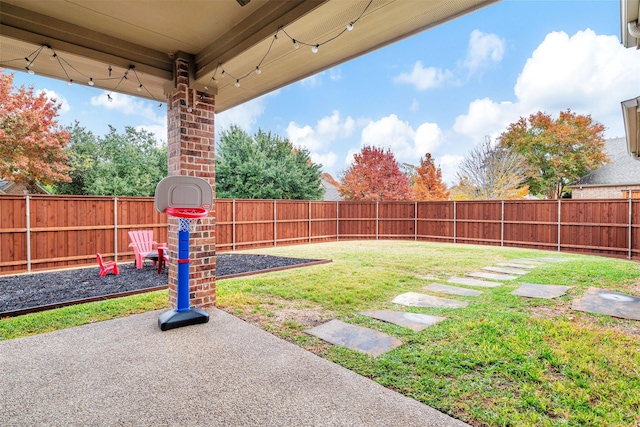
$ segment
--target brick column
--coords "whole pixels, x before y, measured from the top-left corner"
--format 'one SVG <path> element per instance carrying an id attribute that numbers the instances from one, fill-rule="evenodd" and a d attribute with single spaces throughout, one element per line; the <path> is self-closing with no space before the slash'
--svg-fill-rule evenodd
<path id="1" fill-rule="evenodd" d="M 215 97 L 189 88 L 189 62 L 181 58 L 176 60 L 176 88 L 169 94 L 168 105 L 168 175 L 173 176 L 181 175 L 203 178 L 209 182 L 215 195 L 214 126 L 214 113 Z M 190 306 L 196 308 L 205 308 L 215 305 L 216 277 L 215 227 L 216 221 L 215 201 L 209 216 L 200 220 L 195 231 L 190 233 L 190 288 L 189 292 Z M 169 264 L 169 301 L 171 309 L 177 306 L 177 258 L 178 232 L 177 219 L 169 217 L 168 245 L 171 262 Z"/>

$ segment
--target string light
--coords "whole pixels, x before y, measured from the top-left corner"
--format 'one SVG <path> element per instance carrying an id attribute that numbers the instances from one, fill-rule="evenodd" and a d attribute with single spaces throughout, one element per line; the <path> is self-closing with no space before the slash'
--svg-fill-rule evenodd
<path id="1" fill-rule="evenodd" d="M 67 85 L 72 86 L 75 81 L 70 76 L 68 70 L 73 70 L 76 74 L 85 78 L 89 86 L 95 86 L 96 82 L 106 82 L 112 80 L 118 80 L 116 86 L 106 95 L 109 102 L 113 102 L 113 98 L 110 93 L 116 91 L 124 80 L 128 80 L 129 71 L 133 71 L 138 85 L 135 89 L 139 92 L 145 91 L 152 100 L 158 101 L 142 82 L 139 77 L 135 69 L 135 65 L 130 65 L 121 77 L 111 77 L 113 69 L 110 64 L 107 69 L 109 78 L 95 78 L 85 74 L 79 70 L 57 53 L 55 49 L 49 45 L 46 44 L 39 47 L 26 57 L 13 59 L 6 61 L 7 63 L 23 60 L 27 62 L 25 69 L 31 76 L 35 74 L 33 66 L 43 49 L 47 49 L 51 51 L 51 55 L 49 55 L 49 60 L 57 61 L 60 67 L 63 71 L 66 77 Z M 157 108 L 161 109 L 163 107 L 160 101 Z"/>
<path id="2" fill-rule="evenodd" d="M 274 43 L 277 41 L 279 32 L 281 32 L 287 36 L 291 41 L 295 50 L 299 49 L 301 45 L 307 46 L 311 48 L 312 53 L 317 53 L 322 45 L 326 44 L 336 39 L 348 31 L 352 31 L 355 25 L 364 15 L 373 3 L 373 0 L 369 0 L 369 1 L 358 17 L 354 20 L 349 22 L 339 33 L 332 37 L 319 43 L 308 43 L 300 40 L 289 35 L 284 27 L 279 27 L 272 39 L 271 43 L 263 57 L 252 71 L 259 75 L 262 71 L 262 64 L 270 52 Z M 234 86 L 238 88 L 240 87 L 240 82 L 251 75 L 251 71 L 239 76 L 235 76 L 224 69 L 222 63 L 219 63 L 213 73 L 207 86 L 205 86 L 205 94 L 208 90 L 208 86 L 212 83 L 217 84 L 218 82 L 217 75 L 221 79 L 228 75 L 230 77 L 235 80 Z"/>

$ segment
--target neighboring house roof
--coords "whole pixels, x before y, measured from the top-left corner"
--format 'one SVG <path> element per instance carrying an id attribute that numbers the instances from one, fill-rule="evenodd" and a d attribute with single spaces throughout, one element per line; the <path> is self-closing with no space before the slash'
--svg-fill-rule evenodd
<path id="1" fill-rule="evenodd" d="M 625 138 L 616 138 L 605 141 L 605 152 L 609 156 L 610 162 L 591 173 L 583 177 L 570 187 L 589 186 L 635 185 L 640 185 L 640 162 L 635 160 L 628 155 Z"/>
<path id="2" fill-rule="evenodd" d="M 325 194 L 323 200 L 326 201 L 341 201 L 342 197 L 340 196 L 338 188 L 326 179 L 322 178 L 321 186 L 325 188 Z"/>
<path id="3" fill-rule="evenodd" d="M 3 179 L 0 179 L 0 194 L 6 194 L 6 190 L 13 184 Z"/>
<path id="4" fill-rule="evenodd" d="M 0 178 L 0 194 L 24 194 L 28 193 L 24 184 L 16 184 Z M 32 194 L 49 194 L 49 191 L 44 187 L 38 183 L 36 183 L 37 192 Z"/>

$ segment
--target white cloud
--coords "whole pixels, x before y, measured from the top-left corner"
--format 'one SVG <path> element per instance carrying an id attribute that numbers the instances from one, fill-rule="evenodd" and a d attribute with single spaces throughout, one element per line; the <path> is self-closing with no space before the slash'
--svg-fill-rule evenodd
<path id="1" fill-rule="evenodd" d="M 400 120 L 394 113 L 377 121 L 371 121 L 362 131 L 362 137 L 361 146 L 368 145 L 391 150 L 399 163 L 405 163 L 417 164 L 421 156 L 428 152 L 433 153 L 441 143 L 442 139 L 442 132 L 436 123 L 422 123 L 416 131 L 410 126 L 408 122 Z"/>
<path id="2" fill-rule="evenodd" d="M 215 124 L 216 132 L 218 135 L 223 131 L 227 129 L 232 125 L 236 125 L 247 133 L 251 133 L 253 125 L 257 124 L 257 119 L 265 112 L 264 97 L 260 97 L 215 115 Z"/>
<path id="3" fill-rule="evenodd" d="M 435 164 L 441 168 L 442 176 L 442 181 L 449 187 L 457 184 L 456 176 L 460 163 L 464 160 L 464 156 L 454 155 L 445 155 L 441 157 L 435 158 Z"/>
<path id="4" fill-rule="evenodd" d="M 409 109 L 411 112 L 415 112 L 418 111 L 419 107 L 419 102 L 415 97 L 412 103 L 409 108 Z"/>
<path id="5" fill-rule="evenodd" d="M 47 98 L 51 101 L 57 103 L 55 104 L 60 104 L 60 108 L 58 111 L 59 114 L 62 115 L 70 111 L 70 105 L 65 97 L 59 94 L 52 90 L 47 89 L 43 89 L 36 92 L 37 96 L 38 95 L 43 92 Z"/>
<path id="6" fill-rule="evenodd" d="M 122 114 L 126 115 L 139 116 L 156 124 L 166 123 L 166 117 L 163 113 L 164 109 L 159 110 L 147 102 L 135 97 L 118 93 L 113 93 L 104 91 L 99 95 L 90 98 L 91 105 L 105 108 L 111 110 L 115 110 Z"/>
<path id="7" fill-rule="evenodd" d="M 342 79 L 342 72 L 340 68 L 333 68 L 329 70 L 329 76 L 332 81 L 338 81 Z"/>
<path id="8" fill-rule="evenodd" d="M 337 156 L 334 152 L 329 152 L 324 154 L 312 153 L 310 154 L 311 160 L 315 163 L 323 165 L 323 169 L 330 169 L 336 164 L 337 160 Z"/>
<path id="9" fill-rule="evenodd" d="M 424 90 L 441 86 L 453 79 L 453 75 L 451 71 L 432 67 L 424 67 L 421 61 L 417 61 L 411 73 L 402 73 L 393 79 L 398 83 L 408 83 L 414 85 L 419 90 Z"/>
<path id="10" fill-rule="evenodd" d="M 538 111 L 543 111 L 554 116 L 569 108 L 578 114 L 590 114 L 592 118 L 607 127 L 606 137 L 624 136 L 620 101 L 637 96 L 640 86 L 640 56 L 632 49 L 625 49 L 615 36 L 598 35 L 588 28 L 570 37 L 564 32 L 550 32 L 527 61 L 514 86 L 516 102 L 499 102 L 486 98 L 473 101 L 467 113 L 456 118 L 454 131 L 480 141 L 484 135 L 496 136 L 505 130 L 507 125 L 521 116 L 527 116 Z"/>
<path id="11" fill-rule="evenodd" d="M 144 130 L 153 134 L 158 142 L 163 143 L 167 143 L 167 127 L 166 122 L 162 125 L 140 125 L 135 127 L 136 130 Z"/>
<path id="12" fill-rule="evenodd" d="M 467 55 L 462 65 L 468 69 L 469 74 L 473 74 L 482 69 L 488 66 L 492 63 L 497 63 L 501 61 L 504 55 L 505 47 L 505 41 L 494 34 L 486 34 L 476 29 L 471 32 L 468 48 Z"/>
<path id="13" fill-rule="evenodd" d="M 315 128 L 308 125 L 301 126 L 294 122 L 290 122 L 286 130 L 287 138 L 291 141 L 293 145 L 306 148 L 310 151 L 312 159 L 322 159 L 321 163 L 328 169 L 335 164 L 337 158 L 333 152 L 326 152 L 335 140 L 347 138 L 352 134 L 355 128 L 355 121 L 349 116 L 342 119 L 338 110 L 334 110 L 331 116 L 324 117 L 318 121 Z"/>

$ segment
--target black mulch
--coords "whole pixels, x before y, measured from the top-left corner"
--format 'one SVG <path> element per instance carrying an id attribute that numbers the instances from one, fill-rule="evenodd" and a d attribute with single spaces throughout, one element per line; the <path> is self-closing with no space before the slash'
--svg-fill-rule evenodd
<path id="1" fill-rule="evenodd" d="M 0 276 L 0 313 L 26 309 L 33 307 L 62 303 L 70 301 L 157 287 L 167 285 L 168 277 L 167 268 L 160 275 L 150 261 L 146 261 L 144 269 L 136 269 L 132 263 L 118 264 L 120 275 L 109 274 L 104 277 L 99 277 L 99 267 L 89 268 L 12 276 Z M 243 254 L 219 254 L 216 259 L 216 273 L 218 278 L 255 273 L 266 270 L 291 267 L 312 263 L 316 263 L 321 260 Z"/>

